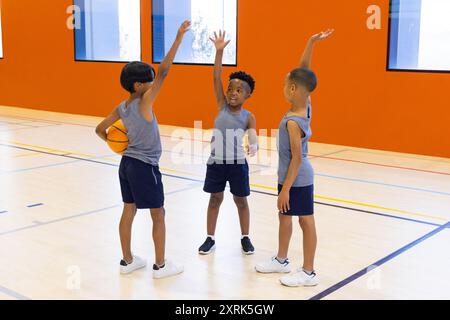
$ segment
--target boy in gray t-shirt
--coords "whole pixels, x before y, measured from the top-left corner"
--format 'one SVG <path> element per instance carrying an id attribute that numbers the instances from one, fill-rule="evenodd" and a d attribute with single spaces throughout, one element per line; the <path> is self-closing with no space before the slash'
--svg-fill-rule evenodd
<path id="1" fill-rule="evenodd" d="M 207 237 L 198 250 L 199 254 L 206 255 L 214 252 L 216 247 L 215 236 L 216 228 L 220 207 L 224 198 L 224 192 L 227 181 L 238 211 L 241 230 L 241 246 L 243 254 L 250 255 L 254 253 L 255 249 L 250 239 L 250 211 L 247 199 L 250 194 L 249 169 L 245 154 L 252 156 L 257 153 L 256 119 L 254 115 L 242 107 L 251 96 L 255 88 L 255 82 L 251 75 L 241 71 L 232 73 L 229 78 L 228 87 L 225 94 L 222 82 L 222 61 L 224 50 L 230 41 L 225 40 L 225 31 L 220 31 L 211 39 L 216 49 L 214 72 L 214 86 L 218 110 L 218 114 L 215 121 L 215 126 L 211 143 L 211 156 L 208 161 L 205 181 L 203 190 L 210 194 L 207 216 Z M 244 136 L 247 131 L 249 136 L 249 145 L 244 148 L 243 144 Z"/>
<path id="2" fill-rule="evenodd" d="M 107 141 L 107 129 L 121 118 L 128 132 L 127 134 L 129 142 L 128 147 L 122 158 L 119 170 L 119 176 L 124 207 L 119 229 L 123 255 L 120 265 L 121 274 L 127 274 L 146 266 L 146 260 L 132 254 L 131 247 L 131 237 L 132 225 L 137 209 L 149 209 L 153 222 L 153 238 L 155 249 L 155 262 L 153 266 L 153 275 L 155 279 L 164 278 L 178 274 L 183 271 L 183 267 L 165 259 L 165 238 L 166 234 L 165 225 L 164 192 L 159 165 L 159 161 L 162 150 L 157 120 L 153 110 L 153 105 L 162 87 L 185 33 L 190 29 L 190 21 L 185 21 L 180 27 L 173 45 L 161 63 L 156 78 L 153 67 L 148 64 L 140 62 L 131 62 L 123 68 L 120 79 L 122 87 L 130 93 L 129 98 L 112 111 L 110 115 L 96 127 L 96 132 L 102 140 Z"/>
<path id="3" fill-rule="evenodd" d="M 279 157 L 278 180 L 278 205 L 280 223 L 279 230 L 279 245 L 277 255 L 265 262 L 256 265 L 256 271 L 263 273 L 290 273 L 290 267 L 288 258 L 288 251 L 292 230 L 292 216 L 299 217 L 299 223 L 303 233 L 303 245 L 304 261 L 303 266 L 294 272 L 281 278 L 281 284 L 292 287 L 305 286 L 314 286 L 318 284 L 317 276 L 314 270 L 314 259 L 317 241 L 314 216 L 314 171 L 308 159 L 308 142 L 312 134 L 310 126 L 312 113 L 310 100 L 310 96 L 317 86 L 317 77 L 310 68 L 313 47 L 316 41 L 327 39 L 334 31 L 328 30 L 311 37 L 303 54 L 299 68 L 292 70 L 286 77 L 284 89 L 285 98 L 290 103 L 291 107 L 281 121 L 279 128 L 278 145 Z"/>

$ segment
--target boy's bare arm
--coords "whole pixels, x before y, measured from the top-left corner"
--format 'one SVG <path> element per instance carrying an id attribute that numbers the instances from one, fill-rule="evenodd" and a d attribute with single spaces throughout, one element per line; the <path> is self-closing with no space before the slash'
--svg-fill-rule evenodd
<path id="1" fill-rule="evenodd" d="M 312 36 L 308 41 L 305 49 L 301 58 L 300 64 L 300 68 L 305 68 L 309 69 L 311 68 L 311 64 L 313 51 L 314 46 L 317 41 L 321 41 L 326 39 L 330 37 L 334 32 L 334 29 L 329 29 L 327 30 L 319 33 Z"/>
<path id="2" fill-rule="evenodd" d="M 214 69 L 214 86 L 217 103 L 219 109 L 222 109 L 225 103 L 225 96 L 223 88 L 222 79 L 222 65 L 224 50 L 231 40 L 226 41 L 225 38 L 226 32 L 219 31 L 219 36 L 215 31 L 213 39 L 211 36 L 210 40 L 214 43 L 216 50 L 215 62 Z"/>
<path id="3" fill-rule="evenodd" d="M 118 111 L 116 107 L 98 126 L 97 126 L 95 131 L 98 136 L 103 140 L 106 142 L 107 140 L 107 129 L 109 128 L 116 122 L 120 119 L 120 116 Z"/>
<path id="4" fill-rule="evenodd" d="M 247 154 L 251 156 L 255 156 L 258 150 L 258 140 L 256 128 L 256 118 L 254 114 L 250 114 L 249 118 L 247 131 L 248 133 L 248 141 L 249 145 L 247 146 L 246 147 Z"/>
<path id="5" fill-rule="evenodd" d="M 289 134 L 292 157 L 285 180 L 283 184 L 283 188 L 279 195 L 278 200 L 278 210 L 283 213 L 290 210 L 289 199 L 289 194 L 290 190 L 296 179 L 302 162 L 302 142 L 301 138 L 302 134 L 302 131 L 296 122 L 292 121 L 288 121 L 287 127 Z"/>
<path id="6" fill-rule="evenodd" d="M 171 48 L 166 56 L 163 61 L 162 61 L 158 70 L 158 73 L 151 88 L 144 94 L 140 103 L 140 109 L 141 113 L 145 119 L 149 122 L 153 120 L 153 104 L 157 97 L 168 74 L 179 47 L 182 42 L 183 38 L 185 34 L 189 29 L 191 24 L 190 21 L 185 21 L 180 27 L 177 34 L 176 38 Z"/>

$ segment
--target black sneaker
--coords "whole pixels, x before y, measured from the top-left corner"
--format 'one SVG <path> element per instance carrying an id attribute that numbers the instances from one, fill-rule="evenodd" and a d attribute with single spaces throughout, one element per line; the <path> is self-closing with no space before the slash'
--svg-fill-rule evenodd
<path id="1" fill-rule="evenodd" d="M 241 239 L 242 250 L 243 254 L 247 255 L 251 255 L 254 254 L 255 250 L 254 246 L 253 246 L 249 237 L 243 237 L 245 238 Z"/>
<path id="2" fill-rule="evenodd" d="M 203 255 L 207 255 L 211 253 L 215 250 L 215 242 L 211 237 L 207 237 L 204 243 L 200 246 L 199 250 L 199 254 Z"/>

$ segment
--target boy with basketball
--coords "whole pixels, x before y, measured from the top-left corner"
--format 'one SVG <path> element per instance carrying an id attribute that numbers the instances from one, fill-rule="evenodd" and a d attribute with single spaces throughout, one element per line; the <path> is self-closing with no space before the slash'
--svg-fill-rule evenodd
<path id="1" fill-rule="evenodd" d="M 216 52 L 214 74 L 214 84 L 218 113 L 215 123 L 215 127 L 211 145 L 211 156 L 208 162 L 204 191 L 211 194 L 207 214 L 207 237 L 204 243 L 199 247 L 199 253 L 205 255 L 215 251 L 215 231 L 220 207 L 224 197 L 225 186 L 228 180 L 238 211 L 241 229 L 241 241 L 242 253 L 249 255 L 254 253 L 254 248 L 249 237 L 250 214 L 247 199 L 250 194 L 249 175 L 249 168 L 246 159 L 246 153 L 251 156 L 255 155 L 257 151 L 256 120 L 254 115 L 243 108 L 244 103 L 251 97 L 255 87 L 255 80 L 243 71 L 230 74 L 226 95 L 224 92 L 222 82 L 222 62 L 224 50 L 230 41 L 225 41 L 225 32 L 220 31 L 218 36 L 216 32 L 211 40 L 215 44 Z M 243 139 L 247 131 L 249 135 L 249 144 L 244 151 Z"/>
<path id="2" fill-rule="evenodd" d="M 98 125 L 96 132 L 103 140 L 107 140 L 107 129 L 121 118 L 128 132 L 129 145 L 122 158 L 119 170 L 119 176 L 124 207 L 119 229 L 123 256 L 120 266 L 121 274 L 127 274 L 146 266 L 146 260 L 132 254 L 131 247 L 131 241 L 132 225 L 137 209 L 150 209 L 153 225 L 153 238 L 155 250 L 155 262 L 153 266 L 153 277 L 157 279 L 172 276 L 182 272 L 183 268 L 165 259 L 165 225 L 164 192 L 158 164 L 162 151 L 160 137 L 157 120 L 153 111 L 153 105 L 162 87 L 185 33 L 190 29 L 190 22 L 186 21 L 180 26 L 175 40 L 169 52 L 161 63 L 156 78 L 154 70 L 149 64 L 138 62 L 129 63 L 123 68 L 120 79 L 122 87 L 130 93 L 129 98 L 118 106 L 107 118 Z"/>
<path id="3" fill-rule="evenodd" d="M 305 286 L 314 286 L 319 283 L 314 268 L 314 259 L 317 241 L 314 216 L 314 195 L 313 191 L 314 175 L 313 169 L 308 159 L 308 142 L 312 134 L 310 126 L 311 120 L 311 111 L 310 96 L 317 86 L 317 77 L 310 69 L 313 47 L 316 42 L 328 38 L 334 30 L 327 30 L 311 37 L 302 56 L 299 68 L 292 70 L 286 77 L 284 88 L 285 99 L 290 103 L 291 107 L 282 120 L 279 127 L 278 148 L 279 155 L 278 184 L 279 238 L 278 254 L 270 260 L 256 265 L 255 270 L 262 273 L 290 273 L 290 267 L 288 257 L 288 250 L 292 232 L 292 217 L 299 217 L 299 223 L 303 233 L 303 247 L 304 263 L 302 268 L 280 279 L 281 284 L 292 287 Z"/>

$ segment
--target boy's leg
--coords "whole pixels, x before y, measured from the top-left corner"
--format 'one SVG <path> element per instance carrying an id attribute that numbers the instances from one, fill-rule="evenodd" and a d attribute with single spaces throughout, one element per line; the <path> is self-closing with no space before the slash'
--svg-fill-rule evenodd
<path id="1" fill-rule="evenodd" d="M 288 256 L 288 252 L 290 241 L 292 234 L 292 216 L 282 215 L 284 214 L 279 214 L 279 246 L 277 256 L 277 258 L 286 259 Z"/>
<path id="2" fill-rule="evenodd" d="M 119 229 L 121 244 L 123 255 L 123 260 L 128 263 L 131 263 L 133 260 L 131 249 L 131 243 L 132 227 L 133 221 L 137 211 L 135 203 L 129 204 L 131 203 L 124 203 L 123 213 L 120 222 Z"/>
<path id="3" fill-rule="evenodd" d="M 165 239 L 166 235 L 165 220 L 165 211 L 164 207 L 156 209 L 150 209 L 150 211 L 153 223 L 153 232 L 152 232 L 155 250 L 155 264 L 159 266 L 164 265 L 165 261 Z"/>
<path id="4" fill-rule="evenodd" d="M 219 212 L 221 204 L 222 204 L 224 197 L 224 192 L 219 192 L 221 193 L 211 193 L 210 199 L 208 207 L 207 218 L 207 234 L 213 236 L 215 235 L 216 226 Z"/>
<path id="5" fill-rule="evenodd" d="M 303 242 L 304 262 L 303 269 L 310 272 L 314 271 L 314 262 L 315 254 L 317 243 L 317 237 L 315 225 L 315 220 L 313 215 L 309 216 L 305 216 L 299 217 L 299 221 L 301 228 L 303 232 Z"/>
<path id="6" fill-rule="evenodd" d="M 227 179 L 230 185 L 230 190 L 233 195 L 234 201 L 237 207 L 239 215 L 241 229 L 242 235 L 247 236 L 249 235 L 250 223 L 250 213 L 247 199 L 250 194 L 249 171 L 249 167 L 246 159 L 244 163 L 239 162 L 235 164 L 229 166 L 229 169 L 227 173 Z"/>
<path id="7" fill-rule="evenodd" d="M 287 215 L 279 214 L 279 244 L 277 256 L 273 257 L 269 260 L 267 260 L 257 264 L 255 267 L 256 271 L 262 273 L 288 273 L 291 271 L 289 262 L 288 257 L 288 253 L 289 245 L 292 233 L 292 217 Z"/>
<path id="8" fill-rule="evenodd" d="M 242 235 L 249 235 L 250 221 L 250 213 L 248 204 L 247 197 L 240 197 L 234 196 L 234 201 L 237 207 L 240 221 L 240 224 Z"/>

